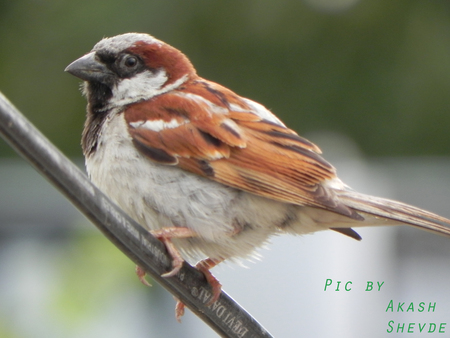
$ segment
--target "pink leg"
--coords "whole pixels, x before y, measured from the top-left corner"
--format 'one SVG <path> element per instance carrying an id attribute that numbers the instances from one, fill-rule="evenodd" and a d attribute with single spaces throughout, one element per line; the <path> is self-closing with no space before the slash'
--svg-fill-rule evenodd
<path id="1" fill-rule="evenodd" d="M 172 242 L 172 238 L 184 238 L 197 237 L 197 235 L 194 231 L 187 228 L 169 227 L 167 228 L 163 228 L 159 230 L 151 231 L 152 234 L 161 241 L 163 242 L 172 258 L 172 265 L 173 269 L 168 272 L 163 274 L 162 277 L 171 277 L 176 275 L 181 268 L 184 261 L 180 254 Z"/>
<path id="2" fill-rule="evenodd" d="M 142 283 L 146 286 L 151 287 L 152 285 L 146 280 L 145 275 L 146 277 L 146 273 L 140 266 L 136 266 L 135 269 L 135 271 L 138 277 L 141 282 Z"/>
<path id="3" fill-rule="evenodd" d="M 165 246 L 172 258 L 172 270 L 162 275 L 164 277 L 171 277 L 176 275 L 181 268 L 184 261 L 180 254 L 172 242 L 172 238 L 183 238 L 198 237 L 197 233 L 190 229 L 183 227 L 167 227 L 159 230 L 151 231 L 154 236 L 164 243 Z M 212 286 L 212 296 L 210 300 L 207 304 L 207 306 L 213 304 L 220 297 L 222 284 L 214 277 L 210 271 L 213 267 L 220 263 L 223 260 L 216 260 L 208 258 L 196 264 L 196 268 L 204 274 L 207 281 Z M 181 322 L 181 317 L 184 315 L 185 305 L 177 299 L 175 314 L 177 321 Z M 136 269 L 136 273 L 143 284 L 150 286 L 150 285 L 145 278 L 145 272 L 141 267 L 137 266 Z"/>
<path id="4" fill-rule="evenodd" d="M 216 260 L 209 258 L 201 261 L 196 264 L 196 268 L 204 274 L 207 281 L 212 287 L 212 296 L 206 305 L 208 306 L 214 303 L 220 297 L 222 284 L 221 286 L 220 282 L 212 275 L 213 274 L 209 271 L 223 260 Z M 185 305 L 177 299 L 177 303 L 175 309 L 175 316 L 178 322 L 181 322 L 181 318 L 184 314 L 185 310 Z"/>
<path id="5" fill-rule="evenodd" d="M 209 258 L 206 259 L 201 261 L 196 264 L 196 268 L 204 274 L 207 281 L 211 286 L 212 288 L 212 297 L 207 304 L 208 306 L 214 303 L 220 297 L 222 285 L 221 284 L 212 274 L 209 269 L 211 269 L 221 262 L 223 261 L 221 260 L 216 260 Z"/>
<path id="6" fill-rule="evenodd" d="M 184 315 L 185 311 L 185 306 L 182 302 L 175 298 L 176 302 L 175 313 L 175 317 L 178 322 L 181 323 L 181 317 Z"/>

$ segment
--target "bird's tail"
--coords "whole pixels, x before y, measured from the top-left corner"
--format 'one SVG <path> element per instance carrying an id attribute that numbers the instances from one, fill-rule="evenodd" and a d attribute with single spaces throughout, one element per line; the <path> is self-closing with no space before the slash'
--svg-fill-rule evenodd
<path id="1" fill-rule="evenodd" d="M 352 191 L 341 191 L 338 192 L 339 198 L 345 205 L 358 212 L 376 217 L 373 220 L 373 225 L 380 224 L 377 220 L 379 217 L 385 219 L 394 221 L 393 224 L 406 224 L 441 235 L 450 236 L 450 219 L 445 218 L 435 214 L 416 207 L 399 202 L 391 200 L 367 195 Z M 368 217 L 361 225 L 371 225 L 371 217 Z M 356 223 L 352 226 L 358 226 Z"/>

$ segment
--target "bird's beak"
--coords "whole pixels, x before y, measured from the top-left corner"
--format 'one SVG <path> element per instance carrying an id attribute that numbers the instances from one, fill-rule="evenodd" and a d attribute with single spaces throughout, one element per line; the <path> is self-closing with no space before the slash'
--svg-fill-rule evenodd
<path id="1" fill-rule="evenodd" d="M 106 67 L 106 65 L 99 61 L 95 56 L 95 52 L 90 52 L 92 53 L 87 54 L 76 60 L 66 67 L 65 71 L 85 81 L 94 81 L 102 83 L 106 83 L 109 77 L 114 76 L 114 73 Z"/>

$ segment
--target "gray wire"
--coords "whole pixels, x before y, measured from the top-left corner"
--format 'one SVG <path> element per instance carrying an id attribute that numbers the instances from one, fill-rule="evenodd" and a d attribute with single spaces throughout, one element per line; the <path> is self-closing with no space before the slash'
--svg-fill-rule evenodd
<path id="1" fill-rule="evenodd" d="M 209 306 L 205 306 L 211 296 L 211 290 L 203 275 L 197 270 L 186 263 L 176 276 L 164 279 L 161 275 L 171 269 L 171 259 L 162 243 L 155 238 L 127 215 L 90 182 L 88 178 L 21 114 L 0 91 L 0 133 L 5 140 L 55 186 L 112 242 L 135 263 L 141 267 L 155 280 L 181 301 L 199 317 L 222 337 L 250 338 L 263 337 L 272 337 L 256 320 L 223 291 L 218 301 Z"/>

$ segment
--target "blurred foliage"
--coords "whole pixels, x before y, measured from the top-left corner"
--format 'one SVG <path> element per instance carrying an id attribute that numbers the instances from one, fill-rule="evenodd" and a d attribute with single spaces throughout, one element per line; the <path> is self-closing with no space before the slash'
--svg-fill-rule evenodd
<path id="1" fill-rule="evenodd" d="M 141 291 L 152 292 L 152 288 L 144 288 L 135 275 L 133 263 L 101 234 L 90 230 L 74 233 L 69 243 L 64 243 L 64 248 L 61 252 L 58 265 L 59 277 L 59 282 L 53 291 L 52 299 L 47 303 L 53 319 L 70 331 L 84 326 L 93 318 L 97 318 L 101 315 L 114 299 L 111 295 L 125 294 L 131 290 L 135 292 Z"/>
<path id="2" fill-rule="evenodd" d="M 0 320 L 0 337 L 5 338 L 22 338 L 8 326 L 11 326 L 5 321 L 1 319 Z"/>
<path id="3" fill-rule="evenodd" d="M 62 72 L 66 65 L 91 49 L 94 44 L 103 37 L 131 31 L 147 32 L 179 48 L 191 58 L 200 75 L 229 87 L 240 94 L 260 102 L 276 113 L 291 127 L 303 135 L 313 131 L 330 130 L 346 134 L 355 140 L 367 155 L 446 155 L 450 153 L 448 129 L 450 118 L 450 1 L 396 0 L 362 0 L 346 8 L 330 10 L 321 9 L 311 0 L 252 0 L 212 1 L 206 0 L 100 1 L 0 0 L 0 89 L 59 147 L 70 156 L 80 156 L 79 140 L 84 118 L 85 100 L 80 96 L 76 79 Z M 3 142 L 0 146 L 0 155 L 7 156 L 13 153 Z"/>
<path id="4" fill-rule="evenodd" d="M 42 240 L 44 236 L 32 239 L 18 240 L 2 241 L 3 259 L 1 269 L 5 274 L 0 284 L 2 292 L 0 306 L 0 338 L 83 337 L 137 337 L 136 332 L 144 332 L 151 320 L 146 317 L 148 312 L 161 305 L 157 293 L 161 293 L 162 289 L 157 287 L 146 287 L 140 283 L 134 271 L 135 265 L 107 239 L 99 232 L 86 225 L 84 220 L 76 220 L 72 231 L 65 238 L 57 237 Z M 126 330 L 130 335 L 124 334 L 121 330 Z"/>

